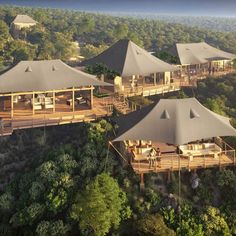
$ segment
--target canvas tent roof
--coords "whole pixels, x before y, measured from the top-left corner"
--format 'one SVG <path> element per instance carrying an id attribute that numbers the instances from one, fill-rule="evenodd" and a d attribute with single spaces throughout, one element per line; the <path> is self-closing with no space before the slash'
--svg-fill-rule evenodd
<path id="1" fill-rule="evenodd" d="M 95 76 L 87 74 L 83 72 L 73 68 L 67 65 L 60 60 L 44 60 L 42 61 L 22 61 L 12 68 L 0 76 L 0 93 L 20 92 L 35 91 L 45 91 L 61 89 L 69 88 L 73 87 L 92 86 L 108 86 L 112 85 L 101 81 L 97 80 Z"/>
<path id="2" fill-rule="evenodd" d="M 236 136 L 236 131 L 230 124 L 229 119 L 214 113 L 203 106 L 194 98 L 190 98 L 186 99 L 162 99 L 157 103 L 152 104 L 145 108 L 131 113 L 118 119 L 119 131 L 118 137 L 113 141 L 132 140 L 147 140 L 158 141 L 175 145 L 180 145 L 202 139 L 220 136 Z"/>
<path id="3" fill-rule="evenodd" d="M 153 73 L 164 72 L 168 72 L 177 71 L 178 68 L 167 63 L 157 58 L 138 46 L 130 40 L 122 39 L 117 42 L 112 46 L 97 56 L 96 56 L 81 63 L 81 66 L 100 64 L 105 64 L 109 68 L 114 70 L 122 76 L 127 77 L 125 76 L 139 75 L 144 76 L 149 75 Z"/>
<path id="4" fill-rule="evenodd" d="M 215 60 L 232 60 L 236 58 L 236 55 L 235 55 L 231 53 L 225 52 L 219 49 L 215 48 L 204 42 L 200 42 L 202 43 L 191 43 L 183 44 L 177 43 L 176 46 L 177 54 L 179 58 L 181 65 L 191 65 L 207 63 L 207 62 Z"/>
<path id="5" fill-rule="evenodd" d="M 18 23 L 26 23 L 35 24 L 38 22 L 36 21 L 29 16 L 27 15 L 17 15 L 13 21 L 13 23 L 17 24 Z"/>

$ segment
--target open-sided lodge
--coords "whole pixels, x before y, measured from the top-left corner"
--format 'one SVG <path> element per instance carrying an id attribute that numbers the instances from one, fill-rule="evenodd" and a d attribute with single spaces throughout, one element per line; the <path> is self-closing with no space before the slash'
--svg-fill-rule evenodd
<path id="1" fill-rule="evenodd" d="M 74 122 L 88 121 L 93 120 L 100 116 L 106 116 L 111 112 L 108 101 L 93 97 L 93 91 L 96 86 L 110 86 L 112 85 L 98 80 L 93 76 L 77 70 L 68 66 L 60 60 L 45 60 L 43 61 L 22 61 L 15 66 L 0 76 L 0 135 L 11 134 L 14 129 L 37 127 L 51 125 L 56 125 Z"/>
<path id="2" fill-rule="evenodd" d="M 152 55 L 148 52 L 141 48 L 131 41 L 126 39 L 122 39 L 117 42 L 109 48 L 97 56 L 82 62 L 80 66 L 94 66 L 98 64 L 106 65 L 109 69 L 113 70 L 119 74 L 113 81 L 114 85 L 114 91 L 123 95 L 128 96 L 140 95 L 147 96 L 151 95 L 160 94 L 166 92 L 178 90 L 183 86 L 189 85 L 188 80 L 180 79 L 179 69 L 159 59 Z"/>
<path id="3" fill-rule="evenodd" d="M 229 119 L 212 112 L 203 106 L 194 98 L 188 99 L 161 99 L 160 101 L 142 109 L 118 118 L 117 122 L 119 126 L 119 132 L 118 136 L 113 142 L 120 144 L 121 152 L 125 154 L 127 160 L 132 166 L 135 172 L 141 175 L 141 179 L 143 182 L 143 174 L 153 172 L 166 172 L 175 171 L 183 169 L 191 170 L 193 169 L 225 166 L 235 164 L 235 150 L 219 137 L 226 136 L 236 136 L 236 130 L 230 124 Z"/>
<path id="4" fill-rule="evenodd" d="M 173 53 L 178 57 L 180 65 L 182 75 L 190 77 L 198 76 L 215 75 L 223 73 L 226 73 L 231 71 L 233 67 L 233 60 L 236 59 L 236 55 L 221 50 L 217 48 L 215 48 L 204 42 L 198 43 L 177 43 Z"/>

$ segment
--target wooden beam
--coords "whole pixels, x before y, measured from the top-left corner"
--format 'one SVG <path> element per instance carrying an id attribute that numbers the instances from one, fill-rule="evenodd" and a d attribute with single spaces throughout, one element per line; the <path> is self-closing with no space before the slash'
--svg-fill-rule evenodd
<path id="1" fill-rule="evenodd" d="M 12 95 L 32 95 L 33 92 L 36 94 L 47 93 L 52 93 L 53 91 L 57 93 L 62 92 L 71 92 L 74 90 L 72 89 L 65 89 L 61 90 L 57 90 L 41 91 L 37 91 L 26 92 L 22 92 L 10 93 L 0 94 L 0 97 L 8 97 Z M 90 88 L 94 89 L 94 88 L 92 85 L 91 87 L 75 88 L 74 91 L 84 91 L 92 89 Z"/>

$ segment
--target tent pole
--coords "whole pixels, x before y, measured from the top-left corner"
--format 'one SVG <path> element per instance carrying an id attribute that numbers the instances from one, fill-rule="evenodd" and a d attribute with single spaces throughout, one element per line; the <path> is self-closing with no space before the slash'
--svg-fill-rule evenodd
<path id="1" fill-rule="evenodd" d="M 127 164 L 128 162 L 125 157 L 121 154 L 119 150 L 113 145 L 111 141 L 109 141 L 110 147 L 111 145 L 114 149 Z"/>

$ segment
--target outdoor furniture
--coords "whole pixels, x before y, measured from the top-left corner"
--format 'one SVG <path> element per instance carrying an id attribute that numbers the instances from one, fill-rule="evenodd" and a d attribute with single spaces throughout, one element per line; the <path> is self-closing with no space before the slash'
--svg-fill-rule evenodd
<path id="1" fill-rule="evenodd" d="M 68 99 L 66 102 L 67 105 L 72 106 L 72 99 Z"/>
<path id="2" fill-rule="evenodd" d="M 41 110 L 42 109 L 42 105 L 39 103 L 35 104 L 34 105 L 34 110 Z"/>
<path id="3" fill-rule="evenodd" d="M 51 97 L 45 97 L 44 101 L 45 109 L 50 109 L 54 108 L 54 105 Z"/>
<path id="4" fill-rule="evenodd" d="M 149 156 L 150 152 L 153 147 L 150 147 L 142 148 L 137 147 L 133 149 L 132 152 L 133 156 L 135 161 L 146 161 L 150 159 L 150 158 L 155 159 L 156 159 L 157 156 L 156 155 L 151 157 Z"/>
<path id="5" fill-rule="evenodd" d="M 45 109 L 53 109 L 54 107 L 53 103 L 50 103 L 46 104 L 45 102 Z"/>
<path id="6" fill-rule="evenodd" d="M 217 158 L 218 156 L 222 151 L 222 150 L 219 146 L 214 143 L 203 143 L 201 144 L 191 144 L 183 145 L 179 146 L 179 147 L 181 151 L 183 156 L 187 156 L 188 157 L 192 160 L 194 156 L 210 156 L 208 155 L 215 157 L 213 158 Z"/>
<path id="7" fill-rule="evenodd" d="M 77 104 L 85 104 L 86 102 L 86 100 L 82 97 L 81 96 L 76 98 Z"/>
<path id="8" fill-rule="evenodd" d="M 38 102 L 43 103 L 44 99 L 45 99 L 45 95 L 43 94 L 37 94 L 37 98 Z"/>

